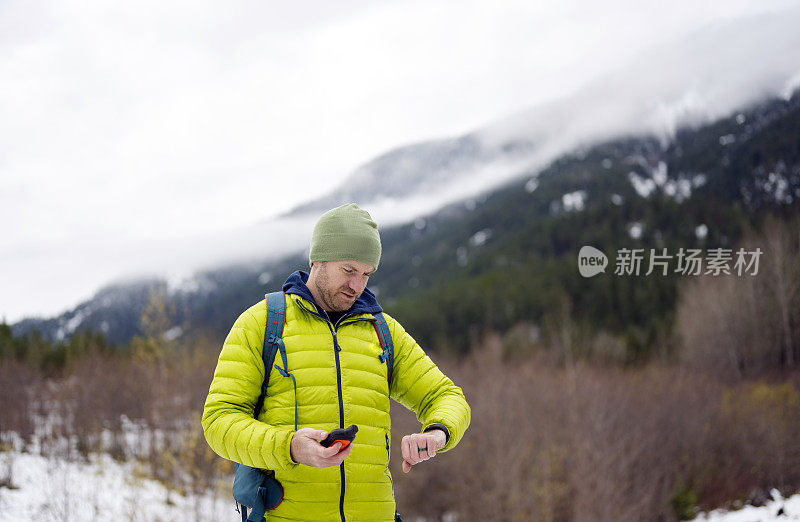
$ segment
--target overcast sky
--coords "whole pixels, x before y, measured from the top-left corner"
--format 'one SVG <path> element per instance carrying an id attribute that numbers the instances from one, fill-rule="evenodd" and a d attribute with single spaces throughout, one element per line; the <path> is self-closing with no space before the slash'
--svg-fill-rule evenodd
<path id="1" fill-rule="evenodd" d="M 729 20 L 798 5 L 799 1 L 562 1 L 558 2 L 372 1 L 307 2 L 215 1 L 4 0 L 0 7 L 0 316 L 14 322 L 24 315 L 56 313 L 87 297 L 111 278 L 133 275 L 138 265 L 127 261 L 133 248 L 143 260 L 154 243 L 167 249 L 181 238 L 224 233 L 260 221 L 332 189 L 360 164 L 393 147 L 420 140 L 461 134 L 508 115 L 567 96 L 660 43 Z"/>

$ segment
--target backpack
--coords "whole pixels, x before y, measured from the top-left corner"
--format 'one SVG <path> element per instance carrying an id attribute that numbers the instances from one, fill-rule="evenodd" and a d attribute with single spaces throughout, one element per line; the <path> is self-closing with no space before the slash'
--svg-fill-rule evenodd
<path id="1" fill-rule="evenodd" d="M 233 487 L 233 495 L 242 516 L 242 522 L 259 522 L 265 520 L 265 512 L 277 507 L 283 499 L 283 487 L 274 477 L 274 471 L 266 471 L 237 463 Z M 288 368 L 286 350 L 282 338 L 285 316 L 285 297 L 282 291 L 266 293 L 267 309 L 267 320 L 262 355 L 265 371 L 265 378 L 252 415 L 257 418 L 265 399 L 272 367 L 275 366 L 282 376 L 292 377 L 295 394 L 295 431 L 297 428 L 296 380 Z M 374 314 L 375 319 L 373 323 L 384 351 L 378 356 L 381 363 L 386 362 L 389 385 L 391 389 L 394 357 L 393 341 L 385 318 L 382 313 Z M 283 367 L 274 364 L 278 351 L 282 359 Z M 248 507 L 251 511 L 248 518 Z"/>

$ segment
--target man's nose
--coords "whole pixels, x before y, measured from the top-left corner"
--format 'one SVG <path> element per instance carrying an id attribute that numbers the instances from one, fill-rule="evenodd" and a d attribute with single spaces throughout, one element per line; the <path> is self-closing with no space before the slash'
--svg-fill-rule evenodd
<path id="1" fill-rule="evenodd" d="M 348 279 L 348 285 L 350 289 L 355 293 L 362 293 L 366 285 L 366 280 L 358 277 Z"/>

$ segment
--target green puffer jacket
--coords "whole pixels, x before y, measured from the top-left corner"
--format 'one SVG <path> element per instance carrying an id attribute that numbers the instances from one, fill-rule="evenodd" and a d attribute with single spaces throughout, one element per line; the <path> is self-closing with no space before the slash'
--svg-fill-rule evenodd
<path id="1" fill-rule="evenodd" d="M 292 379 L 282 375 L 272 366 L 266 400 L 257 420 L 251 416 L 264 378 L 262 351 L 266 321 L 266 302 L 262 301 L 248 309 L 237 319 L 224 343 L 203 412 L 202 423 L 206 439 L 213 450 L 225 458 L 254 467 L 273 470 L 284 488 L 284 500 L 276 509 L 267 512 L 267 520 L 318 521 L 394 521 L 395 505 L 391 475 L 388 468 L 390 449 L 389 396 L 417 414 L 424 430 L 434 424 L 446 426 L 449 437 L 443 452 L 453 448 L 460 440 L 469 424 L 471 412 L 461 389 L 443 374 L 399 323 L 385 313 L 394 344 L 395 355 L 392 386 L 389 391 L 386 365 L 377 358 L 382 351 L 377 333 L 370 319 L 380 308 L 369 290 L 365 291 L 350 311 L 372 311 L 344 316 L 336 326 L 337 352 L 331 324 L 320 316 L 305 283 L 308 274 L 296 271 L 284 285 L 286 312 L 283 340 L 287 351 L 288 369 L 296 378 L 298 427 L 330 430 L 355 424 L 360 428 L 351 453 L 341 466 L 319 469 L 293 462 L 290 455 L 290 444 L 294 431 L 295 399 Z M 282 364 L 278 354 L 276 364 Z"/>

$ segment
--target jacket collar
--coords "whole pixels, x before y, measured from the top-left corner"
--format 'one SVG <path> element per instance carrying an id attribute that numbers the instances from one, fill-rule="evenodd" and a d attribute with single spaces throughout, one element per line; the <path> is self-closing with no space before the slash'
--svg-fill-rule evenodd
<path id="1" fill-rule="evenodd" d="M 291 274 L 284 283 L 282 289 L 285 294 L 296 294 L 314 304 L 318 312 L 323 313 L 322 309 L 316 302 L 306 284 L 310 275 L 307 272 L 298 270 Z M 361 313 L 372 314 L 380 313 L 383 311 L 374 294 L 367 287 L 364 290 L 348 311 L 348 315 Z"/>

